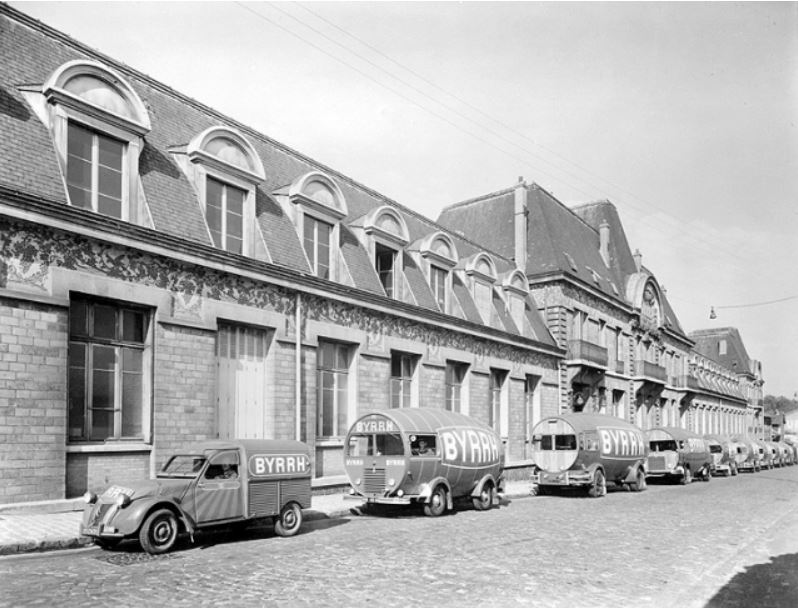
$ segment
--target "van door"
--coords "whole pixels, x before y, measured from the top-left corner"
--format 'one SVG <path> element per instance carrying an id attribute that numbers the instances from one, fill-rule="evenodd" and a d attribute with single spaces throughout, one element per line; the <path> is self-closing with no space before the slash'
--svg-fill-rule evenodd
<path id="1" fill-rule="evenodd" d="M 195 491 L 196 519 L 198 525 L 224 520 L 243 518 L 242 482 L 238 450 L 225 450 L 216 453 L 210 458 L 204 473 L 198 482 Z"/>

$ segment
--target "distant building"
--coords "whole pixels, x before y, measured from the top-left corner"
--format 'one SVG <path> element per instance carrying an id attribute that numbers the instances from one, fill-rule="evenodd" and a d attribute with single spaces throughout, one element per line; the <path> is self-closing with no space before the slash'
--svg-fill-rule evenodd
<path id="1" fill-rule="evenodd" d="M 696 360 L 696 366 L 700 374 L 709 367 L 721 368 L 726 378 L 720 385 L 725 388 L 734 387 L 735 382 L 746 403 L 746 421 L 745 432 L 761 437 L 764 431 L 763 411 L 764 407 L 764 383 L 761 362 L 749 357 L 739 331 L 732 327 L 695 330 L 689 336 L 695 343 L 694 350 L 706 360 L 713 362 L 714 366 L 706 366 Z M 712 408 L 723 407 L 723 404 Z"/>
<path id="2" fill-rule="evenodd" d="M 737 375 L 700 357 L 693 349 L 693 341 L 682 328 L 662 286 L 652 272 L 643 266 L 640 252 L 632 253 L 615 206 L 607 200 L 569 208 L 541 187 L 521 180 L 513 187 L 444 208 L 438 222 L 510 258 L 525 272 L 531 291 L 554 338 L 568 354 L 561 364 L 560 410 L 602 412 L 621 417 L 645 429 L 660 425 L 682 426 L 702 433 L 745 432 L 750 417 L 745 396 Z"/>
<path id="3" fill-rule="evenodd" d="M 522 271 L 504 254 L 449 230 L 337 172 L 0 3 L 0 322 L 0 503 L 72 497 L 123 476 L 150 476 L 170 452 L 192 441 L 218 437 L 296 438 L 311 445 L 317 486 L 342 482 L 344 439 L 349 423 L 364 410 L 423 406 L 458 410 L 495 427 L 503 439 L 510 466 L 528 466 L 531 421 L 559 410 L 561 348 L 543 322 Z"/>

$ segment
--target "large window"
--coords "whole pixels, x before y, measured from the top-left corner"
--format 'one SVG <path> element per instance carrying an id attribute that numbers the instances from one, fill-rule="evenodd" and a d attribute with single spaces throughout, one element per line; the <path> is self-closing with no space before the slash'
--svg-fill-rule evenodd
<path id="1" fill-rule="evenodd" d="M 505 391 L 505 383 L 507 376 L 507 371 L 491 368 L 490 372 L 489 385 L 490 394 L 489 397 L 489 412 L 488 425 L 498 431 L 503 438 L 507 435 L 506 423 L 507 417 Z"/>
<path id="2" fill-rule="evenodd" d="M 319 341 L 317 360 L 318 410 L 317 417 L 317 437 L 333 437 L 343 435 L 348 429 L 347 420 L 349 385 L 349 371 L 351 355 L 350 347 L 342 343 Z"/>
<path id="3" fill-rule="evenodd" d="M 307 256 L 310 262 L 313 273 L 320 278 L 330 279 L 331 257 L 331 237 L 333 230 L 333 226 L 306 214 L 304 220 L 304 245 Z"/>
<path id="4" fill-rule="evenodd" d="M 411 407 L 413 403 L 413 379 L 417 357 L 406 353 L 397 352 L 393 352 L 391 358 L 391 380 L 390 378 L 391 407 L 396 408 Z"/>
<path id="5" fill-rule="evenodd" d="M 206 217 L 215 247 L 239 254 L 243 253 L 243 228 L 244 202 L 247 193 L 243 190 L 208 177 L 206 188 Z"/>
<path id="6" fill-rule="evenodd" d="M 122 142 L 69 121 L 68 126 L 67 157 L 67 185 L 70 202 L 74 206 L 95 211 L 102 214 L 121 219 L 125 217 L 125 202 L 123 193 L 125 144 Z"/>
<path id="7" fill-rule="evenodd" d="M 439 308 L 442 312 L 447 312 L 447 278 L 448 272 L 442 268 L 435 266 L 431 266 L 430 271 L 430 282 L 432 291 Z"/>
<path id="8" fill-rule="evenodd" d="M 390 248 L 377 243 L 375 246 L 375 265 L 378 276 L 387 296 L 394 297 L 395 289 L 395 270 L 397 254 L 396 250 Z"/>
<path id="9" fill-rule="evenodd" d="M 148 334 L 149 314 L 144 310 L 113 302 L 75 298 L 70 305 L 69 380 L 69 402 L 68 419 L 69 439 L 74 441 L 87 440 L 98 441 L 114 439 L 143 438 L 143 421 L 147 400 L 148 372 L 146 343 Z"/>
<path id="10" fill-rule="evenodd" d="M 450 411 L 463 413 L 463 386 L 468 367 L 466 364 L 450 361 L 446 361 L 445 378 L 446 389 L 445 402 L 445 408 Z"/>

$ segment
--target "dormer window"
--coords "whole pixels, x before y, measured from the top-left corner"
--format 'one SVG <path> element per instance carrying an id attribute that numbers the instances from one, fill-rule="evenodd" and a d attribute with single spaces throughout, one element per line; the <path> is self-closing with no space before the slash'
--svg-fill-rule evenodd
<path id="1" fill-rule="evenodd" d="M 451 271 L 457 263 L 457 252 L 451 239 L 444 232 L 436 232 L 422 240 L 420 247 L 420 254 L 426 270 L 431 290 L 439 309 L 445 313 L 450 312 L 449 295 L 452 289 L 451 280 Z"/>
<path id="2" fill-rule="evenodd" d="M 467 260 L 465 267 L 465 271 L 470 280 L 471 284 L 472 296 L 485 325 L 490 323 L 493 309 L 493 286 L 496 280 L 496 272 L 494 262 L 487 254 L 480 253 Z"/>
<path id="3" fill-rule="evenodd" d="M 502 282 L 502 287 L 511 317 L 521 333 L 524 331 L 524 325 L 526 303 L 526 299 L 528 295 L 528 288 L 526 278 L 523 272 L 516 269 L 504 275 Z"/>
<path id="4" fill-rule="evenodd" d="M 240 255 L 254 255 L 256 188 L 265 177 L 262 164 L 254 148 L 240 133 L 228 127 L 218 126 L 207 129 L 194 137 L 185 150 L 185 156 L 180 158 L 180 163 L 197 192 L 206 221 L 211 243 L 217 248 Z"/>
<path id="5" fill-rule="evenodd" d="M 150 131 L 150 121 L 145 107 L 136 93 L 117 73 L 96 62 L 79 60 L 65 63 L 51 75 L 42 87 L 42 102 L 46 100 L 46 111 L 41 114 L 50 128 L 59 160 L 65 179 L 68 200 L 70 205 L 119 219 L 138 223 L 144 212 L 139 206 L 138 179 L 139 156 L 143 145 L 142 137 Z"/>
<path id="6" fill-rule="evenodd" d="M 386 295 L 398 299 L 402 299 L 402 288 L 403 266 L 402 251 L 408 242 L 408 230 L 403 219 L 396 210 L 388 206 L 382 206 L 367 214 L 363 221 L 363 229 L 367 239 L 366 244 L 373 260 L 374 266 Z"/>
<path id="7" fill-rule="evenodd" d="M 321 173 L 311 172 L 295 180 L 288 189 L 288 199 L 290 203 L 291 213 L 303 242 L 305 252 L 311 272 L 320 278 L 336 280 L 338 273 L 338 253 L 337 244 L 340 240 L 340 222 L 348 213 L 346 202 L 340 189 L 333 180 Z"/>

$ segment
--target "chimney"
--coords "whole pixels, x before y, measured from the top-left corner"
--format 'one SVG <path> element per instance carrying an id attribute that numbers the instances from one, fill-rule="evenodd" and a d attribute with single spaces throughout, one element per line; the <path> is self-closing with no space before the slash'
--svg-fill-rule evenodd
<path id="1" fill-rule="evenodd" d="M 634 254 L 633 255 L 634 260 L 637 272 L 640 272 L 642 267 L 642 255 L 639 250 L 640 249 L 636 249 Z"/>
<path id="2" fill-rule="evenodd" d="M 514 252 L 516 267 L 526 273 L 527 255 L 528 223 L 527 196 L 527 185 L 522 176 L 519 176 L 518 182 L 515 187 L 514 196 L 514 241 L 515 243 Z"/>
<path id="3" fill-rule="evenodd" d="M 599 227 L 599 240 L 600 238 L 599 251 L 601 256 L 605 264 L 609 269 L 610 265 L 609 246 L 610 236 L 610 228 L 607 221 L 603 220 Z"/>

